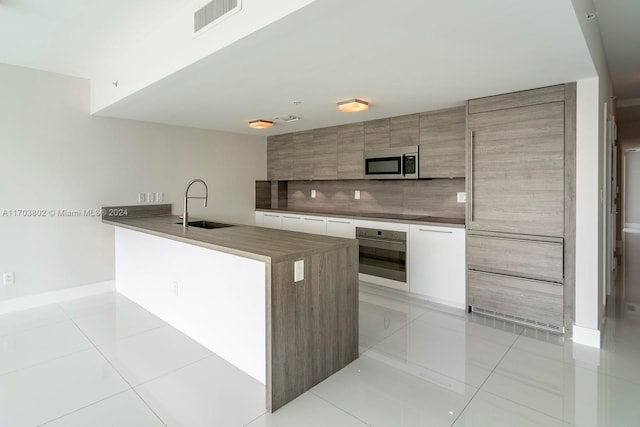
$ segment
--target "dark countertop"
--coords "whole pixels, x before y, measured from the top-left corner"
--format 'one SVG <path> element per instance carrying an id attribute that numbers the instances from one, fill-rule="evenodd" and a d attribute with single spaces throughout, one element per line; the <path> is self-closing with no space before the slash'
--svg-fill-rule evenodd
<path id="1" fill-rule="evenodd" d="M 178 215 L 158 215 L 145 217 L 140 216 L 128 217 L 103 217 L 103 223 L 125 228 L 202 247 L 236 255 L 268 263 L 273 263 L 302 257 L 346 246 L 358 244 L 355 239 L 348 239 L 244 225 L 215 229 L 206 229 L 190 227 L 183 231 Z"/>
<path id="2" fill-rule="evenodd" d="M 310 215 L 356 219 L 369 219 L 379 221 L 397 222 L 409 224 L 444 226 L 448 226 L 458 228 L 465 228 L 465 218 L 451 218 L 443 217 L 425 216 L 418 214 L 403 214 L 385 213 L 363 212 L 356 213 L 352 212 L 334 211 L 326 210 L 304 211 L 289 209 L 256 209 L 256 211 L 264 212 L 285 213 L 305 215 Z"/>

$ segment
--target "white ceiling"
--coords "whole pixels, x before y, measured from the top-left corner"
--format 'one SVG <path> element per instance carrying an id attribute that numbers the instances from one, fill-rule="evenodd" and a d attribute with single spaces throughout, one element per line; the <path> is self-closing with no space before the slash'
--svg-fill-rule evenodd
<path id="1" fill-rule="evenodd" d="M 617 100 L 640 98 L 640 0 L 593 0 L 596 11 L 602 39 Z"/>
<path id="2" fill-rule="evenodd" d="M 443 0 L 407 0 L 403 2 L 376 0 L 318 0 L 233 44 L 103 109 L 101 115 L 261 135 L 275 134 L 417 112 L 458 105 L 470 98 L 566 82 L 596 75 L 570 1 L 546 0 L 527 1 L 489 0 L 470 2 Z M 57 9 L 65 9 L 67 5 L 82 16 L 63 15 L 58 23 L 44 22 L 41 17 L 57 13 L 54 6 L 48 6 L 48 15 L 42 12 L 42 0 L 0 0 L 0 61 L 85 77 L 103 46 L 112 48 L 141 32 L 139 22 L 150 4 L 161 6 L 151 20 L 165 19 L 177 6 L 178 0 L 97 1 L 57 0 Z M 247 121 L 255 119 L 271 119 L 285 113 L 303 117 L 299 122 L 278 125 L 269 131 L 255 131 L 247 127 Z M 371 109 L 366 113 L 344 114 L 335 111 L 335 101 L 358 97 L 371 101 Z M 23 28 L 30 18 L 52 32 L 45 43 Z M 5 28 L 13 4 L 20 5 L 16 23 Z"/>
<path id="3" fill-rule="evenodd" d="M 61 0 L 54 1 L 32 0 L 0 0 L 0 62 L 80 77 L 91 78 L 106 56 L 111 56 L 122 46 L 137 38 L 144 37 L 156 23 L 165 20 L 186 4 L 184 0 Z"/>

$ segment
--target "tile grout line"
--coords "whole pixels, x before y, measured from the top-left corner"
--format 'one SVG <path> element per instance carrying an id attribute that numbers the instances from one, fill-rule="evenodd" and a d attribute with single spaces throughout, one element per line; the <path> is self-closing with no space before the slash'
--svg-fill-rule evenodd
<path id="1" fill-rule="evenodd" d="M 485 384 L 494 373 L 497 368 L 511 350 L 517 341 L 522 335 L 524 332 L 524 327 L 522 330 L 514 340 L 493 368 L 489 374 L 481 384 L 477 388 L 475 392 L 464 407 L 462 409 L 458 415 L 449 426 L 453 427 L 458 420 L 471 403 L 475 398 Z"/>
<path id="2" fill-rule="evenodd" d="M 38 427 L 45 426 L 50 423 L 80 411 L 96 404 L 107 400 L 113 397 L 120 395 L 129 391 L 130 390 L 123 390 L 116 393 L 105 397 L 73 410 L 69 412 L 48 420 L 43 423 L 39 424 L 38 423 Z"/>
<path id="3" fill-rule="evenodd" d="M 307 391 L 323 401 L 334 407 L 340 411 L 361 422 L 367 426 L 372 427 L 371 424 L 368 423 L 363 420 L 357 416 L 353 414 L 338 406 L 332 402 L 315 393 L 311 390 L 311 389 Z"/>
<path id="4" fill-rule="evenodd" d="M 95 344 L 75 322 L 74 319 L 70 319 L 76 327 L 87 339 L 93 346 L 98 353 L 111 367 L 125 383 L 129 386 L 129 390 L 132 390 L 141 400 L 145 405 L 156 417 L 165 427 L 167 427 L 167 425 L 164 421 L 149 405 L 139 394 L 124 377 L 120 372 L 113 364 L 98 348 Z M 91 403 L 92 405 L 100 401 Z"/>

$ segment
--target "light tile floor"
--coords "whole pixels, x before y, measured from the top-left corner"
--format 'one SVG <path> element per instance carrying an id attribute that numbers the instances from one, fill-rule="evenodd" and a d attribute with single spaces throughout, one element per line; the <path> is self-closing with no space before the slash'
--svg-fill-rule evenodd
<path id="1" fill-rule="evenodd" d="M 259 427 L 394 426 L 516 427 L 525 426 L 640 426 L 640 316 L 621 311 L 622 304 L 611 304 L 602 350 L 580 346 L 559 336 L 407 298 L 389 291 L 362 285 L 360 301 L 360 358 L 272 415 L 264 412 L 266 387 L 119 294 L 110 293 L 31 310 L 0 316 L 0 426 L 137 426 L 242 426 Z"/>

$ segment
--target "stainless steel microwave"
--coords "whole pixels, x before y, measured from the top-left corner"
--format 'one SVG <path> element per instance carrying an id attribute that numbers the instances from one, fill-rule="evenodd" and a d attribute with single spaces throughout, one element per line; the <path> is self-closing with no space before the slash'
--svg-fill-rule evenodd
<path id="1" fill-rule="evenodd" d="M 365 178 L 374 179 L 419 179 L 419 165 L 418 146 L 410 146 L 370 151 L 365 151 L 364 156 L 364 160 Z"/>

